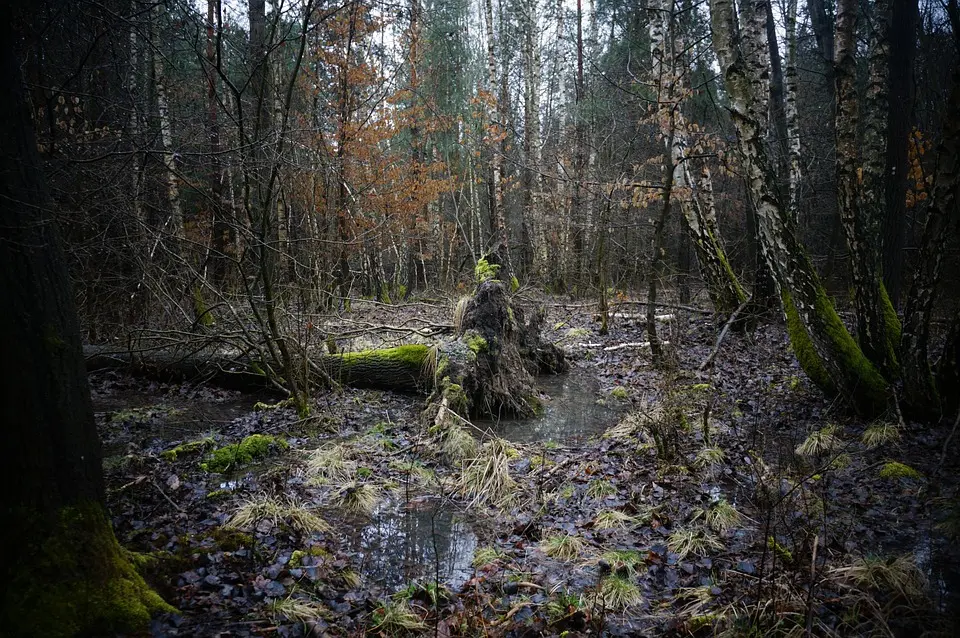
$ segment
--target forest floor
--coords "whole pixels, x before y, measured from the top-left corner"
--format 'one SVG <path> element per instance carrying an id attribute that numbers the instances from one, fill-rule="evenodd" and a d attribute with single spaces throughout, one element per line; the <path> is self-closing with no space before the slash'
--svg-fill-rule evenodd
<path id="1" fill-rule="evenodd" d="M 446 462 L 420 417 L 424 397 L 354 389 L 320 393 L 310 418 L 266 405 L 275 400 L 199 385 L 166 385 L 103 370 L 90 376 L 104 452 L 109 505 L 118 539 L 130 550 L 149 555 L 147 578 L 181 614 L 156 619 L 155 636 L 437 635 L 904 635 L 960 635 L 960 557 L 952 536 L 959 526 L 957 437 L 945 448 L 954 419 L 935 427 L 859 420 L 824 398 L 800 372 L 782 326 L 773 321 L 727 337 L 711 370 L 696 371 L 715 345 L 717 325 L 711 316 L 666 308 L 660 336 L 670 341 L 673 364 L 654 368 L 648 347 L 604 348 L 646 341 L 642 321 L 615 317 L 609 335 L 599 336 L 592 306 L 548 300 L 545 338 L 563 345 L 573 362 L 572 391 L 549 379 L 546 417 L 494 428 L 509 441 L 488 444 L 490 467 L 509 497 L 505 500 L 463 492 L 464 467 Z M 449 323 L 453 304 L 357 305 L 349 316 L 356 324 Z M 277 437 L 251 463 L 240 462 L 241 442 L 254 433 Z M 234 450 L 219 469 L 214 449 Z M 622 305 L 620 313 L 641 313 L 641 305 Z"/>

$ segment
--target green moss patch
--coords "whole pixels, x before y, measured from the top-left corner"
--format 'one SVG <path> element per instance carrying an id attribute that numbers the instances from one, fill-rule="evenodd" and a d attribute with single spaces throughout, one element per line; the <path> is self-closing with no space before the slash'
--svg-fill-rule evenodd
<path id="1" fill-rule="evenodd" d="M 880 470 L 879 477 L 886 479 L 922 479 L 923 475 L 915 469 L 905 464 L 894 461 L 887 461 Z"/>
<path id="2" fill-rule="evenodd" d="M 213 447 L 214 441 L 212 437 L 205 437 L 202 439 L 186 442 L 173 448 L 161 452 L 159 456 L 164 460 L 171 462 L 177 461 L 179 457 L 194 454 L 205 451 Z"/>
<path id="3" fill-rule="evenodd" d="M 22 543 L 17 552 L 18 558 L 8 575 L 0 609 L 0 624 L 5 635 L 36 636 L 113 635 L 117 633 L 146 631 L 153 613 L 177 612 L 146 585 L 127 553 L 119 546 L 101 505 L 89 502 L 62 509 L 52 524 L 39 516 L 24 513 L 16 518 L 21 522 L 17 530 L 6 530 Z"/>
<path id="4" fill-rule="evenodd" d="M 475 276 L 478 284 L 489 280 L 496 279 L 500 269 L 500 265 L 490 264 L 485 258 L 481 258 L 477 263 L 475 269 Z"/>
<path id="5" fill-rule="evenodd" d="M 341 361 L 345 368 L 364 361 L 397 361 L 417 366 L 423 366 L 430 353 L 430 347 L 418 344 L 411 344 L 391 348 L 353 352 L 346 352 L 340 355 Z"/>
<path id="6" fill-rule="evenodd" d="M 263 459 L 275 451 L 284 450 L 289 447 L 285 440 L 269 435 L 255 434 L 247 437 L 237 444 L 223 447 L 215 450 L 201 466 L 205 470 L 212 472 L 223 472 L 229 468 L 250 463 L 257 460 Z"/>

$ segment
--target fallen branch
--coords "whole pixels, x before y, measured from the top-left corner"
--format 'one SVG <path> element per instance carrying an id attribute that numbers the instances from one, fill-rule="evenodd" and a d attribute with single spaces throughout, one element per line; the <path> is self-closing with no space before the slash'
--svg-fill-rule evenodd
<path id="1" fill-rule="evenodd" d="M 749 305 L 752 299 L 752 294 L 733 312 L 728 320 L 723 327 L 712 351 L 705 361 L 699 366 L 698 370 L 702 371 L 711 366 L 719 351 L 723 341 L 730 328 L 735 322 L 740 313 Z"/>

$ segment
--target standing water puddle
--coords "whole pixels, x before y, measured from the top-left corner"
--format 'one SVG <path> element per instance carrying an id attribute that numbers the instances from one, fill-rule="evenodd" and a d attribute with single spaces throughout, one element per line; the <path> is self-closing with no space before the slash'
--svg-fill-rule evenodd
<path id="1" fill-rule="evenodd" d="M 478 539 L 460 515 L 434 500 L 413 500 L 405 507 L 402 503 L 386 502 L 375 512 L 373 522 L 357 530 L 349 540 L 351 549 L 362 556 L 361 571 L 365 583 L 378 585 L 394 592 L 416 579 L 423 583 L 439 582 L 457 591 L 472 575 L 471 563 Z"/>
<path id="2" fill-rule="evenodd" d="M 597 404 L 599 384 L 595 377 L 585 372 L 574 370 L 567 374 L 552 376 L 542 376 L 537 379 L 537 387 L 548 397 L 544 402 L 544 415 L 531 419 L 504 418 L 497 420 L 475 420 L 474 424 L 482 430 L 490 430 L 495 434 L 508 440 L 520 443 L 526 443 L 551 440 L 560 441 L 587 437 L 600 434 L 617 422 L 621 411 L 616 406 Z"/>

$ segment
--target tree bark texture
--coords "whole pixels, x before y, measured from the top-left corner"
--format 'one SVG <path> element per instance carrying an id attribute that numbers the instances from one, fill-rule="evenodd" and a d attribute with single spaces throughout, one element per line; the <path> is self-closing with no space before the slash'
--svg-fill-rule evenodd
<path id="1" fill-rule="evenodd" d="M 920 258 L 905 304 L 904 320 L 900 349 L 903 386 L 907 403 L 915 409 L 929 413 L 939 410 L 939 397 L 929 359 L 930 324 L 934 308 L 935 299 L 942 276 L 943 259 L 947 243 L 960 229 L 960 120 L 960 71 L 955 71 L 942 137 L 939 147 L 933 191 L 919 251 Z M 955 386 L 948 390 L 948 394 L 956 396 Z"/>
<path id="2" fill-rule="evenodd" d="M 0 409 L 3 418 L 2 445 L 11 452 L 2 464 L 3 500 L 0 517 L 5 539 L 0 559 L 0 574 L 4 584 L 0 598 L 0 626 L 8 635 L 35 636 L 108 635 L 146 630 L 152 612 L 172 610 L 142 581 L 118 545 L 105 512 L 100 443 L 96 431 L 81 348 L 80 331 L 65 260 L 53 218 L 22 86 L 10 5 L 0 6 L 0 78 L 5 89 L 0 99 L 0 272 L 4 303 L 0 311 L 0 355 L 10 373 L 4 376 Z"/>
<path id="3" fill-rule="evenodd" d="M 917 0 L 894 0 L 890 36 L 890 66 L 885 178 L 886 188 L 886 208 L 883 220 L 883 280 L 894 308 L 899 307 L 901 297 L 907 212 L 906 203 L 909 162 L 909 141 L 914 123 L 914 102 L 915 94 L 913 69 L 916 52 L 917 30 L 919 15 Z"/>
<path id="4" fill-rule="evenodd" d="M 890 380 L 898 375 L 897 349 L 900 341 L 900 323 L 883 286 L 880 271 L 880 246 L 878 241 L 885 204 L 883 181 L 886 133 L 888 41 L 890 0 L 879 0 L 874 6 L 869 52 L 869 69 L 863 121 L 863 140 L 859 141 L 860 112 L 857 86 L 856 27 L 859 3 L 855 0 L 839 0 L 837 7 L 837 27 L 835 43 L 837 114 L 836 124 L 837 146 L 837 175 L 841 221 L 850 252 L 857 339 L 863 354 Z"/>

